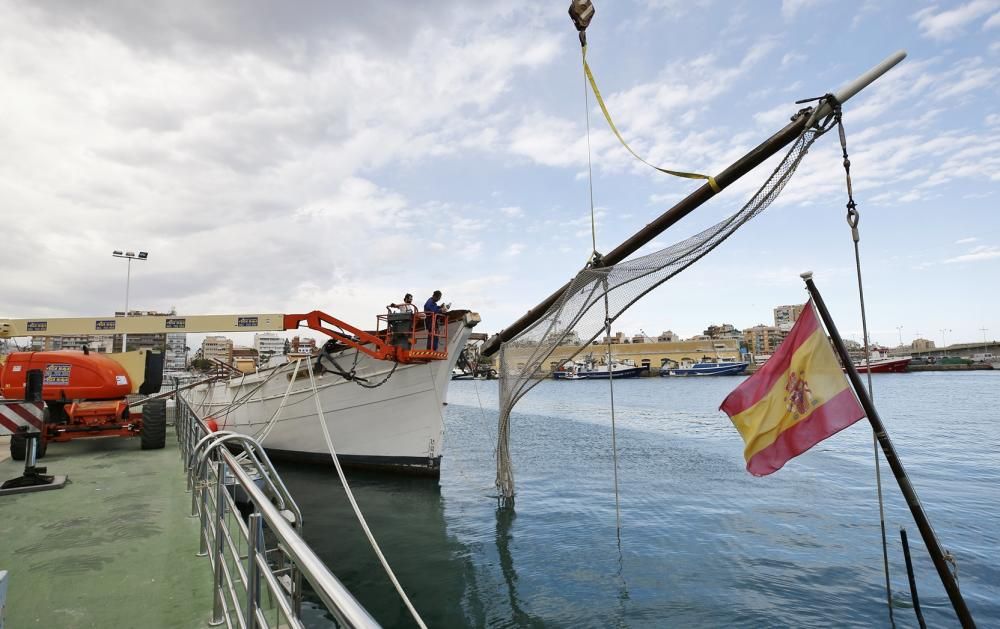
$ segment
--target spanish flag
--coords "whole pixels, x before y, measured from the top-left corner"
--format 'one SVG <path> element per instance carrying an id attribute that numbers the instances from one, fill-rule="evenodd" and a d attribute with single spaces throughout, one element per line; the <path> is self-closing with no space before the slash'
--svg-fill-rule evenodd
<path id="1" fill-rule="evenodd" d="M 790 459 L 804 452 L 819 442 L 853 424 L 865 415 L 834 353 L 810 300 L 784 342 L 762 368 L 733 391 L 723 402 L 720 408 L 728 415 L 746 443 L 745 456 L 748 471 L 755 476 L 767 475 L 779 469 Z"/>

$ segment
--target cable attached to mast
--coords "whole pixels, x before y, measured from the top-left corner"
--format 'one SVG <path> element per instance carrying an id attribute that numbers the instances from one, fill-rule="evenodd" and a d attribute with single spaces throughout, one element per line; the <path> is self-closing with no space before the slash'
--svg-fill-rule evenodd
<path id="1" fill-rule="evenodd" d="M 859 297 L 863 331 L 864 350 L 867 369 L 867 380 L 869 396 L 873 398 L 873 393 L 871 355 L 864 298 L 859 245 L 860 236 L 858 227 L 860 216 L 853 195 L 853 188 L 850 169 L 851 164 L 847 148 L 846 134 L 842 119 L 843 115 L 841 105 L 831 93 L 822 98 L 833 108 L 831 116 L 837 125 L 842 152 L 848 201 L 846 205 L 847 211 L 846 219 L 851 231 L 854 249 Z M 877 438 L 873 430 L 873 442 L 876 480 L 881 532 L 885 583 L 890 626 L 895 627 L 892 603 L 892 596 L 888 558 L 884 503 L 880 469 L 879 446 Z"/>

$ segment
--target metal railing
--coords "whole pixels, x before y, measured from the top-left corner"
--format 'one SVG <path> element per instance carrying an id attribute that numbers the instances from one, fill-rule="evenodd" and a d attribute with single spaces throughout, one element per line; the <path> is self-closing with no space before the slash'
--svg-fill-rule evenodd
<path id="1" fill-rule="evenodd" d="M 200 518 L 200 543 L 198 555 L 209 557 L 212 565 L 214 598 L 210 625 L 255 629 L 275 627 L 305 627 L 300 617 L 304 579 L 340 627 L 374 627 L 380 626 L 316 555 L 301 537 L 302 514 L 260 444 L 251 437 L 228 431 L 211 432 L 181 396 L 176 397 L 176 432 L 191 494 L 191 516 Z"/>

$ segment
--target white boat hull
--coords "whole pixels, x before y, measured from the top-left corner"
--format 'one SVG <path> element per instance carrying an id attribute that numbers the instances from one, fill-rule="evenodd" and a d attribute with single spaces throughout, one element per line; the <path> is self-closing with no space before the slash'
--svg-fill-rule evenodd
<path id="1" fill-rule="evenodd" d="M 421 364 L 399 364 L 373 359 L 360 352 L 355 366 L 355 349 L 332 354 L 338 367 L 324 361 L 329 369 L 352 372 L 371 389 L 332 371 L 314 374 L 321 408 L 335 448 L 343 464 L 435 475 L 439 473 L 443 441 L 443 410 L 452 369 L 479 316 L 468 312 L 460 319 L 449 324 L 448 359 Z M 214 419 L 221 430 L 230 430 L 263 439 L 262 444 L 274 457 L 306 462 L 331 462 L 320 423 L 306 364 L 302 361 L 293 383 L 294 363 L 194 388 L 183 394 L 199 417 Z"/>

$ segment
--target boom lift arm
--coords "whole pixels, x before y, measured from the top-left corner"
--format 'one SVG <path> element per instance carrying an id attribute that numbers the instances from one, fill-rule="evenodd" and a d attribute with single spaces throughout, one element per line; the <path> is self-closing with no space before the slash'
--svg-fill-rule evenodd
<path id="1" fill-rule="evenodd" d="M 442 341 L 441 351 L 413 349 L 418 323 L 425 321 L 420 314 L 413 314 L 400 323 L 398 315 L 379 315 L 379 329 L 374 332 L 362 330 L 321 311 L 315 310 L 304 314 L 286 314 L 268 313 L 183 316 L 173 315 L 154 315 L 130 317 L 39 318 L 27 319 L 0 319 L 0 339 L 33 336 L 138 334 L 235 332 L 285 331 L 306 327 L 325 334 L 341 344 L 352 347 L 378 360 L 389 360 L 401 363 L 420 363 L 447 358 L 447 336 L 446 314 L 425 314 L 431 319 L 428 333 Z M 387 327 L 381 329 L 383 321 Z"/>

